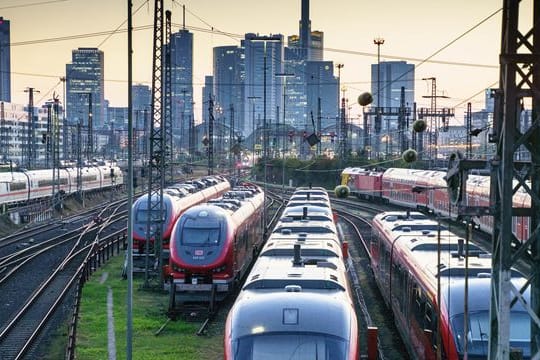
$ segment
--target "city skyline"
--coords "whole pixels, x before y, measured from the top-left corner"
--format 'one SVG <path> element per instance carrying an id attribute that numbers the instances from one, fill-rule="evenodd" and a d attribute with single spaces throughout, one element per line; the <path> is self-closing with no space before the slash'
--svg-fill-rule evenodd
<path id="1" fill-rule="evenodd" d="M 484 108 L 484 89 L 497 83 L 499 75 L 498 62 L 500 43 L 500 4 L 485 0 L 470 4 L 465 1 L 457 1 L 450 4 L 416 0 L 408 3 L 408 8 L 391 0 L 382 1 L 376 4 L 351 1 L 338 1 L 329 6 L 321 1 L 312 0 L 310 6 L 311 31 L 324 31 L 324 59 L 345 65 L 341 70 L 341 84 L 347 87 L 346 96 L 350 101 L 352 115 L 362 112 L 356 102 L 357 95 L 371 88 L 370 66 L 377 61 L 377 50 L 372 40 L 377 37 L 385 38 L 385 42 L 381 47 L 381 61 L 403 60 L 416 65 L 415 88 L 417 103 L 427 106 L 430 100 L 421 98 L 430 92 L 430 84 L 421 78 L 437 77 L 438 93 L 448 95 L 449 99 L 439 101 L 440 105 L 451 107 L 460 104 L 456 111 L 456 118 L 461 118 L 468 98 L 478 93 L 471 101 L 475 111 Z M 28 85 L 37 88 L 41 96 L 36 97 L 35 104 L 39 106 L 52 97 L 52 91 L 62 94 L 61 76 L 65 76 L 65 66 L 70 60 L 72 50 L 81 47 L 97 47 L 105 53 L 105 97 L 112 106 L 127 106 L 126 33 L 107 34 L 116 29 L 125 30 L 127 17 L 126 2 L 106 2 L 101 0 L 83 4 L 71 0 L 55 1 L 32 1 L 10 6 L 0 6 L 0 15 L 11 22 L 12 101 L 23 104 L 28 100 L 24 90 Z M 232 45 L 238 46 L 245 33 L 282 34 L 285 38 L 297 34 L 301 13 L 301 0 L 275 0 L 271 6 L 239 0 L 221 1 L 200 0 L 196 1 L 164 1 L 164 8 L 172 10 L 173 32 L 177 32 L 182 26 L 182 4 L 186 4 L 186 28 L 194 34 L 194 84 L 195 116 L 200 122 L 201 90 L 206 75 L 212 75 L 212 52 L 214 47 Z M 134 83 L 151 84 L 153 1 L 134 1 Z M 442 51 L 431 60 L 453 63 L 420 63 L 493 14 L 490 18 Z M 46 39 L 56 39 L 76 35 L 82 36 L 73 40 L 41 42 Z M 210 31 L 211 27 L 230 34 L 223 35 Z M 83 36 L 101 32 L 106 34 L 92 37 Z M 394 11 L 378 11 L 394 6 Z M 44 26 L 36 26 L 44 21 L 50 22 Z M 74 14 L 85 14 L 79 18 Z"/>

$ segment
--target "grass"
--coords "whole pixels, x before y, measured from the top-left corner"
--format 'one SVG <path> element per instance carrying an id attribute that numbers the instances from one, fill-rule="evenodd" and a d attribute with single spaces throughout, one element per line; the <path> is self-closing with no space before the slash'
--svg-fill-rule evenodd
<path id="1" fill-rule="evenodd" d="M 185 322 L 181 320 L 169 322 L 163 331 L 158 336 L 153 334 L 166 322 L 167 318 L 165 313 L 168 305 L 168 294 L 142 290 L 143 280 L 134 276 L 133 295 L 133 310 L 132 314 L 133 324 L 132 349 L 133 359 L 149 359 L 153 360 L 168 359 L 196 360 L 207 359 L 221 359 L 223 330 L 221 324 L 214 324 L 209 336 L 197 337 L 195 333 L 201 324 Z M 117 359 L 126 359 L 126 331 L 127 317 L 126 313 L 127 287 L 127 281 L 120 278 L 122 259 L 120 255 L 94 274 L 84 287 L 77 336 L 77 349 L 76 356 L 78 360 L 93 359 L 108 359 L 107 312 L 107 294 L 109 287 L 113 293 L 113 303 L 116 349 Z M 103 273 L 107 273 L 106 281 L 100 283 Z"/>

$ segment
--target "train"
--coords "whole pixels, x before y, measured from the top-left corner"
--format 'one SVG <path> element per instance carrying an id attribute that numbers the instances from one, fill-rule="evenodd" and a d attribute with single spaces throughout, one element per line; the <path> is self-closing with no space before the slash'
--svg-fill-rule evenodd
<path id="1" fill-rule="evenodd" d="M 345 248 L 328 206 L 319 207 L 306 200 L 303 207 L 295 200 L 289 202 L 281 217 L 270 234 L 227 317 L 224 338 L 224 358 L 228 360 L 245 359 L 357 359 L 359 355 L 358 324 L 351 290 L 348 279 Z M 291 197 L 303 196 L 312 198 L 316 194 L 307 194 L 300 191 Z M 315 200 L 317 204 L 325 201 Z"/>
<path id="2" fill-rule="evenodd" d="M 210 176 L 197 180 L 193 180 L 182 183 L 175 184 L 163 189 L 163 210 L 161 235 L 162 243 L 162 248 L 167 258 L 169 249 L 169 242 L 172 230 L 177 220 L 181 214 L 191 207 L 219 196 L 230 189 L 230 184 L 226 179 L 220 176 Z M 135 254 L 146 254 L 147 250 L 146 247 L 148 237 L 148 252 L 153 254 L 156 229 L 156 222 L 159 218 L 159 210 L 149 214 L 149 209 L 151 205 L 148 200 L 149 196 L 146 194 L 137 199 L 132 205 L 133 217 L 133 250 Z M 157 203 L 159 194 L 153 194 L 151 201 Z"/>
<path id="3" fill-rule="evenodd" d="M 0 206 L 7 207 L 18 204 L 21 204 L 48 198 L 52 196 L 53 185 L 58 186 L 57 192 L 63 195 L 69 195 L 78 192 L 77 180 L 78 168 L 60 168 L 54 177 L 59 177 L 53 182 L 53 169 L 33 170 L 25 170 L 4 172 L 0 172 Z M 101 165 L 97 166 L 81 167 L 81 191 L 91 191 L 108 189 L 120 186 L 124 184 L 123 174 L 120 168 L 115 165 Z"/>
<path id="4" fill-rule="evenodd" d="M 364 200 L 384 202 L 416 210 L 426 211 L 455 220 L 459 220 L 458 208 L 450 200 L 444 171 L 398 168 L 391 168 L 384 170 L 371 170 L 363 168 L 345 168 L 341 174 L 341 189 L 346 186 L 348 190 L 345 192 Z M 488 207 L 490 203 L 490 176 L 468 175 L 465 192 L 462 199 L 464 206 Z M 512 223 L 512 228 L 516 239 L 512 239 L 513 246 L 517 246 L 528 239 L 530 232 L 530 217 L 514 216 Z M 513 207 L 520 208 L 530 208 L 531 202 L 530 197 L 524 189 L 520 188 L 513 196 Z M 492 233 L 493 227 L 493 216 L 477 216 L 472 219 L 479 229 L 487 233 Z"/>
<path id="5" fill-rule="evenodd" d="M 470 244 L 435 221 L 426 218 L 424 214 L 412 211 L 380 213 L 374 217 L 371 240 L 369 245 L 373 274 L 386 305 L 392 310 L 395 323 L 412 358 L 432 360 L 439 358 L 453 360 L 464 359 L 465 354 L 471 359 L 487 359 L 489 346 L 490 308 L 491 276 L 491 255 L 474 244 Z M 530 316 L 518 300 L 511 308 L 510 321 L 510 347 L 522 350 L 522 359 L 530 359 L 531 353 L 530 344 L 531 332 Z M 530 302 L 530 290 L 523 275 L 516 270 L 511 271 L 511 280 L 514 286 L 521 291 L 523 301 Z"/>
<path id="6" fill-rule="evenodd" d="M 214 309 L 216 303 L 221 301 L 237 288 L 257 254 L 262 244 L 264 193 L 258 186 L 245 183 L 240 186 L 234 187 L 221 197 L 190 208 L 181 215 L 175 225 L 171 235 L 170 257 L 167 271 L 170 293 L 169 313 L 174 314 L 178 308 L 177 303 L 190 302 L 208 302 L 210 311 Z"/>

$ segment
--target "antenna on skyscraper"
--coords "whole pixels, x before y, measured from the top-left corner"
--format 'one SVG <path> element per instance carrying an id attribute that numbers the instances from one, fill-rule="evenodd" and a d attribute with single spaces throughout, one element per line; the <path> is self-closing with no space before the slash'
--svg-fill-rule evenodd
<path id="1" fill-rule="evenodd" d="M 185 5 L 183 5 L 183 30 L 185 30 Z"/>

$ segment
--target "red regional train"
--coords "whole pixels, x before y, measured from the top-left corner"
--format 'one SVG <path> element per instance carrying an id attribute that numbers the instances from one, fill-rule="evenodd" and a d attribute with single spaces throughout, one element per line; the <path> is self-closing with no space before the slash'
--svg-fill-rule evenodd
<path id="1" fill-rule="evenodd" d="M 453 360 L 464 359 L 465 353 L 469 359 L 487 359 L 489 346 L 490 310 L 491 272 L 491 255 L 472 244 L 467 245 L 464 240 L 446 229 L 439 229 L 439 224 L 435 221 L 423 218 L 421 213 L 390 212 L 377 214 L 373 220 L 373 230 L 370 246 L 372 271 L 386 304 L 393 312 L 396 325 L 412 358 L 432 360 L 439 358 Z M 520 301 L 516 301 L 510 312 L 510 346 L 522 350 L 522 359 L 530 359 L 531 354 L 530 345 L 531 332 L 530 317 Z M 511 274 L 513 285 L 522 292 L 523 301 L 530 302 L 530 290 L 524 277 L 514 269 Z"/>
<path id="2" fill-rule="evenodd" d="M 240 188 L 234 188 L 218 199 L 191 208 L 181 215 L 174 228 L 171 237 L 171 251 L 167 272 L 171 284 L 170 289 L 171 294 L 169 308 L 170 313 L 175 311 L 177 301 L 209 301 L 211 311 L 215 301 L 221 301 L 234 289 L 247 272 L 249 266 L 263 244 L 262 223 L 264 200 L 264 193 L 256 185 L 246 185 Z"/>
<path id="3" fill-rule="evenodd" d="M 200 189 L 193 186 L 189 187 L 193 192 L 182 192 L 178 190 L 184 185 L 180 184 L 174 185 L 164 190 L 163 198 L 164 210 L 161 234 L 163 241 L 163 249 L 167 254 L 169 247 L 169 239 L 174 225 L 181 214 L 192 206 L 202 203 L 219 196 L 231 188 L 227 180 L 219 176 L 212 177 L 204 178 L 206 181 L 199 182 L 201 187 Z M 142 254 L 147 252 L 145 248 L 148 229 L 150 232 L 149 252 L 153 252 L 154 235 L 156 230 L 155 220 L 159 219 L 159 210 L 149 214 L 149 208 L 148 195 L 146 194 L 138 198 L 133 205 L 133 217 L 134 221 L 133 228 L 133 248 L 134 253 Z M 150 226 L 148 226 L 149 215 L 151 215 L 150 220 Z M 156 197 L 153 201 L 158 201 Z"/>
<path id="4" fill-rule="evenodd" d="M 384 171 L 372 171 L 361 168 L 347 168 L 342 171 L 341 185 L 348 187 L 349 193 L 363 199 L 367 199 L 389 203 L 417 210 L 423 210 L 438 214 L 445 217 L 449 217 L 455 220 L 458 214 L 457 207 L 450 203 L 447 188 L 447 184 L 443 177 L 447 174 L 442 171 L 400 168 L 390 168 Z M 469 175 L 463 200 L 466 206 L 489 206 L 490 176 Z M 530 231 L 529 218 L 514 216 L 512 222 L 513 232 L 518 242 L 523 242 L 529 237 Z M 530 196 L 521 188 L 513 195 L 513 207 L 530 207 Z M 488 233 L 492 232 L 494 219 L 490 216 L 482 216 L 473 219 L 480 229 Z"/>
<path id="5" fill-rule="evenodd" d="M 299 211 L 292 201 L 293 211 L 284 210 L 284 214 L 289 214 L 278 221 L 261 252 L 227 317 L 224 339 L 224 359 L 230 360 L 273 359 L 310 359 L 329 360 L 340 359 L 355 360 L 359 357 L 358 325 L 347 274 L 341 242 L 329 209 L 308 205 L 302 211 L 302 216 L 298 218 Z"/>

